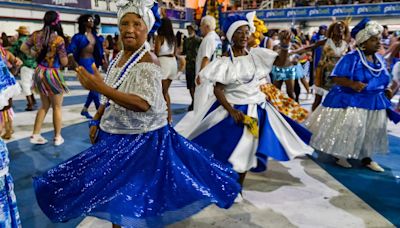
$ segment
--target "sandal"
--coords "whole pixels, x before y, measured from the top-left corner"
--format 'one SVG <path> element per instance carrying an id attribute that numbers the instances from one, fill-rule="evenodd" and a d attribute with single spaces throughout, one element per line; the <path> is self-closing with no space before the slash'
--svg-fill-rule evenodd
<path id="1" fill-rule="evenodd" d="M 40 135 L 32 135 L 30 138 L 30 143 L 40 145 L 46 144 L 49 141 Z"/>

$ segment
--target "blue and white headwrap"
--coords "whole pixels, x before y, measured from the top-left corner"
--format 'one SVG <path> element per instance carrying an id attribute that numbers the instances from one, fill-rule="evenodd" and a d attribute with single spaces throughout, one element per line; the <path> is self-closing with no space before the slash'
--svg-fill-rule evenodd
<path id="1" fill-rule="evenodd" d="M 159 28 L 161 24 L 161 20 L 160 16 L 158 12 L 158 3 L 153 0 L 117 0 L 116 5 L 118 10 L 117 14 L 118 18 L 118 25 L 122 18 L 128 13 L 134 13 L 138 15 L 142 18 L 146 25 L 148 29 L 148 34 L 153 34 Z"/>
<path id="2" fill-rule="evenodd" d="M 245 15 L 247 16 L 242 16 L 238 15 L 228 16 L 225 20 L 222 28 L 229 42 L 232 42 L 232 38 L 235 31 L 240 27 L 244 25 L 245 25 L 249 26 L 251 34 L 252 33 L 254 33 L 255 29 L 254 23 L 255 13 L 256 12 L 251 12 L 247 14 Z"/>
<path id="3" fill-rule="evenodd" d="M 351 33 L 352 39 L 353 37 L 356 41 L 357 45 L 359 45 L 363 43 L 369 39 L 370 37 L 380 35 L 383 31 L 383 26 L 382 26 L 375 21 L 371 21 L 369 18 L 365 18 L 362 20 L 352 29 Z"/>

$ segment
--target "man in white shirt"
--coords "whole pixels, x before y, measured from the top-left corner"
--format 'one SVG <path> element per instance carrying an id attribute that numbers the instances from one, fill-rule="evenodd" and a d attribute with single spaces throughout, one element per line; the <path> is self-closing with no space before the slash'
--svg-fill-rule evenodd
<path id="1" fill-rule="evenodd" d="M 216 26 L 216 22 L 214 17 L 208 15 L 203 17 L 201 21 L 200 28 L 201 32 L 204 37 L 200 45 L 196 59 L 196 75 L 211 61 L 215 58 L 222 56 L 222 43 L 220 38 L 215 31 Z M 199 81 L 198 82 L 199 85 Z"/>

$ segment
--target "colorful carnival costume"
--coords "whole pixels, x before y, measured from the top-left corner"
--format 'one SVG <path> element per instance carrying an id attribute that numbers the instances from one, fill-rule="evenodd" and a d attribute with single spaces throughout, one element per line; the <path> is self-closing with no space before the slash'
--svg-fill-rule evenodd
<path id="1" fill-rule="evenodd" d="M 62 37 L 54 33 L 52 33 L 49 38 L 48 43 L 48 52 L 46 56 L 42 62 L 38 64 L 33 77 L 34 84 L 34 88 L 35 92 L 43 94 L 47 96 L 61 94 L 68 92 L 68 89 L 62 74 L 60 70 L 60 58 L 67 56 L 64 40 Z M 43 45 L 43 43 L 47 42 L 42 31 L 35 31 L 31 36 L 25 43 L 29 49 L 35 49 L 39 53 Z"/>
<path id="2" fill-rule="evenodd" d="M 16 81 L 16 80 L 9 70 L 7 64 L 7 54 L 5 49 L 0 46 L 0 108 L 1 106 L 0 113 L 0 125 L 1 125 L 0 129 L 5 129 L 5 134 L 1 135 L 3 139 L 10 139 L 12 136 L 12 121 L 14 117 L 14 112 L 12 106 L 11 98 L 21 93 L 21 89 L 20 85 Z"/>
<path id="3" fill-rule="evenodd" d="M 9 172 L 9 162 L 8 151 L 6 145 L 2 139 L 0 139 L 0 227 L 9 227 L 14 228 L 21 227 L 21 223 L 17 206 L 16 199 L 14 192 L 13 180 Z M 21 88 L 13 76 L 9 71 L 5 61 L 6 52 L 1 46 L 0 48 L 1 55 L 0 62 L 0 109 L 3 109 L 4 107 L 9 105 L 8 100 L 12 97 L 19 94 L 21 92 Z"/>
<path id="4" fill-rule="evenodd" d="M 370 157 L 375 153 L 388 153 L 387 120 L 388 117 L 396 123 L 400 121 L 400 116 L 392 110 L 390 101 L 385 94 L 385 90 L 390 81 L 390 75 L 387 69 L 383 57 L 375 53 L 376 62 L 368 62 L 363 51 L 357 48 L 357 50 L 351 52 L 346 55 L 338 62 L 331 75 L 331 78 L 340 77 L 346 78 L 356 82 L 358 81 L 368 85 L 361 92 L 357 92 L 351 88 L 337 85 L 333 87 L 327 95 L 322 105 L 313 114 L 307 124 L 309 128 L 313 133 L 312 139 L 310 145 L 318 150 L 335 156 L 342 160 L 347 158 L 360 159 L 368 158 L 371 163 Z M 373 36 L 378 36 L 382 30 L 382 26 L 368 20 L 364 20 L 352 30 L 352 34 L 356 39 L 358 46 Z M 384 171 L 374 163 L 372 164 L 376 167 L 370 168 L 376 171 Z M 352 166 L 345 164 L 341 166 L 350 167 Z M 353 30 L 361 30 L 357 33 Z"/>
<path id="5" fill-rule="evenodd" d="M 13 179 L 9 171 L 9 164 L 8 151 L 6 145 L 2 139 L 0 139 L 0 227 L 5 227 L 16 228 L 21 227 L 21 223 L 17 205 L 16 198 L 14 191 Z"/>
<path id="6" fill-rule="evenodd" d="M 7 55 L 6 50 L 2 47 L 0 45 L 0 105 L 1 109 L 4 107 L 9 105 L 9 99 L 21 93 L 21 88 L 14 77 L 10 72 L 8 68 L 7 63 L 6 57 Z"/>
<path id="7" fill-rule="evenodd" d="M 123 55 L 123 50 L 112 63 L 105 79 L 106 83 L 124 93 L 133 94 L 148 102 L 150 109 L 144 113 L 127 109 L 103 97 L 102 104 L 108 104 L 100 124 L 100 131 L 97 143 L 88 149 L 46 172 L 41 176 L 35 178 L 34 185 L 38 203 L 47 216 L 54 222 L 62 222 L 76 217 L 90 215 L 105 219 L 125 227 L 162 227 L 186 218 L 213 203 L 223 208 L 229 208 L 240 190 L 237 180 L 238 176 L 231 168 L 214 159 L 212 153 L 192 143 L 175 132 L 167 122 L 166 102 L 163 98 L 161 81 L 162 75 L 160 67 L 152 63 L 137 63 L 150 50 L 149 44 L 145 44 L 133 54 L 123 67 L 116 67 Z M 144 1 L 129 1 L 123 2 L 118 14 L 119 20 L 127 13 L 135 13 L 142 17 L 149 29 L 155 22 L 147 17 L 151 12 L 156 12 L 157 5 L 153 6 L 153 1 Z"/>
<path id="8" fill-rule="evenodd" d="M 349 46 L 346 41 L 342 40 L 339 46 L 336 46 L 334 42 L 331 38 L 328 38 L 323 48 L 321 59 L 318 64 L 318 72 L 316 75 L 314 88 L 316 93 L 317 94 L 323 97 L 328 93 L 331 88 L 332 88 L 333 84 L 330 77 L 333 70 L 336 64 L 338 63 L 339 59 L 347 53 Z"/>
<path id="9" fill-rule="evenodd" d="M 292 119 L 300 123 L 304 122 L 308 116 L 308 111 L 299 104 L 293 99 L 289 97 L 280 90 L 270 83 L 267 83 L 260 86 L 261 91 L 267 96 L 267 99 L 278 111 Z"/>
<path id="10" fill-rule="evenodd" d="M 263 83 L 260 87 L 261 91 L 265 94 L 269 103 L 273 105 L 277 110 L 290 118 L 300 123 L 306 119 L 308 115 L 308 111 L 300 106 L 297 102 L 283 93 L 276 87 L 272 83 L 268 82 L 269 83 Z M 265 26 L 264 22 L 255 17 L 254 19 L 254 23 L 256 30 L 252 35 L 257 39 L 260 35 L 260 34 L 264 33 L 268 31 L 266 26 Z M 261 43 L 258 40 L 255 44 L 260 43 L 260 48 L 268 48 L 265 40 L 269 40 L 266 36 Z"/>

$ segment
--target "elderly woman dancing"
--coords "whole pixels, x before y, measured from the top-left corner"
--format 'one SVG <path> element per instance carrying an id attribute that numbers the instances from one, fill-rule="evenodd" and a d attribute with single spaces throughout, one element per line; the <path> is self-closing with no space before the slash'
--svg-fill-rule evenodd
<path id="1" fill-rule="evenodd" d="M 392 110 L 390 100 L 392 93 L 388 86 L 390 79 L 390 75 L 386 67 L 385 61 L 382 56 L 376 53 L 380 47 L 380 35 L 384 28 L 377 23 L 366 18 L 356 25 L 351 32 L 352 37 L 356 39 L 357 49 L 343 56 L 333 70 L 330 77 L 336 85 L 332 87 L 321 106 L 316 109 L 309 121 L 308 125 L 313 134 L 310 146 L 318 150 L 336 157 L 338 165 L 348 168 L 352 167 L 347 158 L 360 159 L 365 166 L 374 171 L 382 172 L 385 170 L 370 158 L 375 153 L 384 153 L 388 152 L 387 123 L 388 117 L 395 122 L 400 121 L 400 116 Z"/>
<path id="2" fill-rule="evenodd" d="M 162 73 L 154 55 L 150 54 L 150 46 L 146 42 L 148 34 L 156 30 L 160 22 L 157 10 L 157 4 L 150 0 L 118 1 L 118 15 L 119 27 L 124 49 L 110 65 L 105 81 L 93 65 L 94 74 L 89 74 L 82 66 L 77 69 L 79 79 L 84 87 L 91 90 L 96 90 L 103 95 L 101 99 L 102 104 L 91 123 L 91 140 L 96 143 L 88 149 L 46 172 L 41 176 L 35 178 L 34 183 L 38 203 L 47 216 L 54 222 L 62 222 L 76 217 L 90 215 L 104 219 L 125 227 L 160 227 L 176 222 L 194 214 L 210 204 L 214 203 L 223 208 L 230 208 L 240 189 L 237 180 L 238 176 L 230 167 L 214 159 L 212 154 L 177 134 L 167 122 L 167 113 L 161 85 Z"/>
<path id="3" fill-rule="evenodd" d="M 213 82 L 215 97 L 199 111 L 203 114 L 192 121 L 191 131 L 186 131 L 188 138 L 214 152 L 216 158 L 225 163 L 231 163 L 235 171 L 241 174 L 239 183 L 243 183 L 246 172 L 250 170 L 260 172 L 265 170 L 268 157 L 272 157 L 276 159 L 285 161 L 289 159 L 307 154 L 313 151 L 304 141 L 310 136 L 309 132 L 292 120 L 281 115 L 270 103 L 266 102 L 266 95 L 260 91 L 260 85 L 267 80 L 273 64 L 281 65 L 285 63 L 288 51 L 287 45 L 290 40 L 290 34 L 285 31 L 281 33 L 281 42 L 283 51 L 277 59 L 277 53 L 265 48 L 254 48 L 248 52 L 246 48 L 251 31 L 253 22 L 252 14 L 247 14 L 248 18 L 236 15 L 227 18 L 223 27 L 228 40 L 232 43 L 232 47 L 225 57 L 219 58 L 207 65 L 199 74 L 202 80 L 206 79 Z"/>

